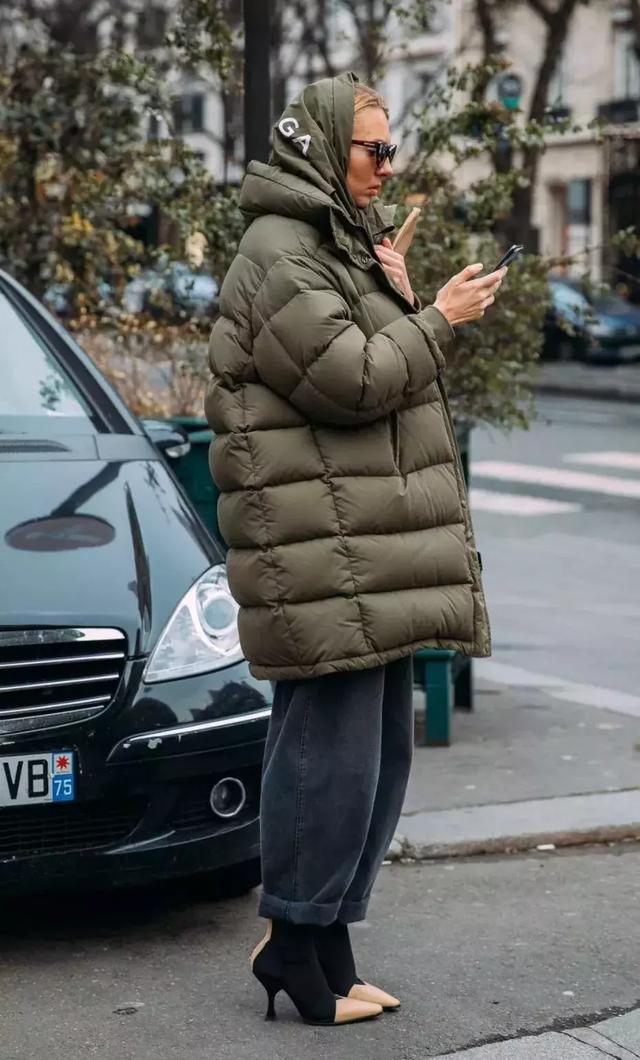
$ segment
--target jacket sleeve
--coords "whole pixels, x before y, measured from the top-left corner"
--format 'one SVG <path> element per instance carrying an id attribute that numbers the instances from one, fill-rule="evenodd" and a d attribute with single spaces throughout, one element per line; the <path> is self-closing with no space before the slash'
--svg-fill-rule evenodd
<path id="1" fill-rule="evenodd" d="M 337 288 L 330 273 L 317 263 L 302 257 L 287 257 L 281 259 L 269 270 L 253 303 L 253 352 L 256 369 L 263 382 L 286 399 L 312 421 L 347 426 L 370 422 L 401 406 L 412 394 L 425 389 L 446 365 L 442 349 L 453 338 L 453 331 L 441 313 L 432 306 L 403 316 L 384 327 L 368 339 L 352 319 L 348 303 Z"/>

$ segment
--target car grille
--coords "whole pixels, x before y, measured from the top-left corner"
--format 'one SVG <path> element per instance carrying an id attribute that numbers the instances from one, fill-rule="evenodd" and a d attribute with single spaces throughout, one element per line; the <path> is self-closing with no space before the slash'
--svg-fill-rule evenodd
<path id="1" fill-rule="evenodd" d="M 90 717 L 104 709 L 115 696 L 124 668 L 126 656 L 126 639 L 123 633 L 114 629 L 68 629 L 0 630 L 0 732 L 14 732 L 46 727 Z"/>
<path id="2" fill-rule="evenodd" d="M 147 804 L 144 798 L 123 800 L 94 800 L 90 802 L 2 808 L 0 812 L 0 858 L 21 857 L 45 853 L 61 853 L 73 850 L 102 848 L 126 840 L 141 819 Z"/>

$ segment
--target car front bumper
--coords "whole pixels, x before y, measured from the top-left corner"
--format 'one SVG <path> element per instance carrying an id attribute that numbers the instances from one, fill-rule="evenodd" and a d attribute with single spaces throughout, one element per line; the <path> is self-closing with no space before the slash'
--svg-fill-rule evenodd
<path id="1" fill-rule="evenodd" d="M 147 687 L 141 682 L 142 666 L 134 661 L 128 668 L 118 700 L 91 724 L 78 724 L 0 746 L 0 754 L 53 750 L 73 750 L 77 759 L 76 802 L 0 807 L 0 895 L 91 886 L 124 886 L 217 870 L 259 857 L 259 808 L 262 759 L 270 709 L 270 684 L 250 679 L 246 662 L 213 674 Z M 236 817 L 218 817 L 211 808 L 210 795 L 216 781 L 230 777 L 239 779 L 247 796 Z"/>

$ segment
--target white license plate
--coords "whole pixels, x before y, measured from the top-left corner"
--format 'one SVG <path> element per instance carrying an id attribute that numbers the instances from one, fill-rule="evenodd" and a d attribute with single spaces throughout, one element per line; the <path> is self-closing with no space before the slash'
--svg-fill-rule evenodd
<path id="1" fill-rule="evenodd" d="M 0 807 L 51 802 L 75 801 L 75 774 L 74 751 L 58 751 L 23 755 L 0 756 Z"/>

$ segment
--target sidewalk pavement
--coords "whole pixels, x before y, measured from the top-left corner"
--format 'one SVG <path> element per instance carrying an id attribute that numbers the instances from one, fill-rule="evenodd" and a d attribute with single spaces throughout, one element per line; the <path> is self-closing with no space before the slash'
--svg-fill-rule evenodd
<path id="1" fill-rule="evenodd" d="M 543 688 L 515 687 L 476 677 L 474 712 L 454 711 L 453 744 L 447 748 L 415 747 L 412 774 L 397 832 L 387 855 L 389 859 L 427 859 L 523 851 L 550 845 L 554 847 L 640 839 L 640 735 L 637 718 L 591 705 L 552 698 Z M 421 722 L 422 693 L 415 694 L 417 728 Z"/>
<path id="2" fill-rule="evenodd" d="M 640 402 L 640 362 L 615 365 L 596 365 L 573 361 L 565 362 L 539 362 L 528 376 L 531 386 L 535 392 L 618 401 L 633 402 Z"/>
<path id="3" fill-rule="evenodd" d="M 537 857 L 559 858 L 556 847 L 640 839 L 640 733 L 637 716 L 589 704 L 552 697 L 544 687 L 506 684 L 481 676 L 482 668 L 477 666 L 474 712 L 455 711 L 452 746 L 445 748 L 415 747 L 411 778 L 397 832 L 388 855 L 388 860 L 430 860 L 432 865 L 464 856 L 534 850 Z M 567 1028 L 566 1024 L 545 1033 L 499 1041 L 440 1056 L 445 1060 L 600 1060 L 604 1057 L 640 1060 L 640 1007 L 630 1012 L 586 1026 Z M 422 720 L 423 695 L 419 691 L 415 697 L 417 732 Z"/>
<path id="4" fill-rule="evenodd" d="M 635 1060 L 640 1057 L 640 1008 L 629 1013 L 586 1026 L 494 1043 L 453 1053 L 441 1054 L 440 1060 L 452 1060 L 456 1058 L 463 1060 L 600 1060 L 604 1057 L 613 1057 L 619 1060 Z"/>

